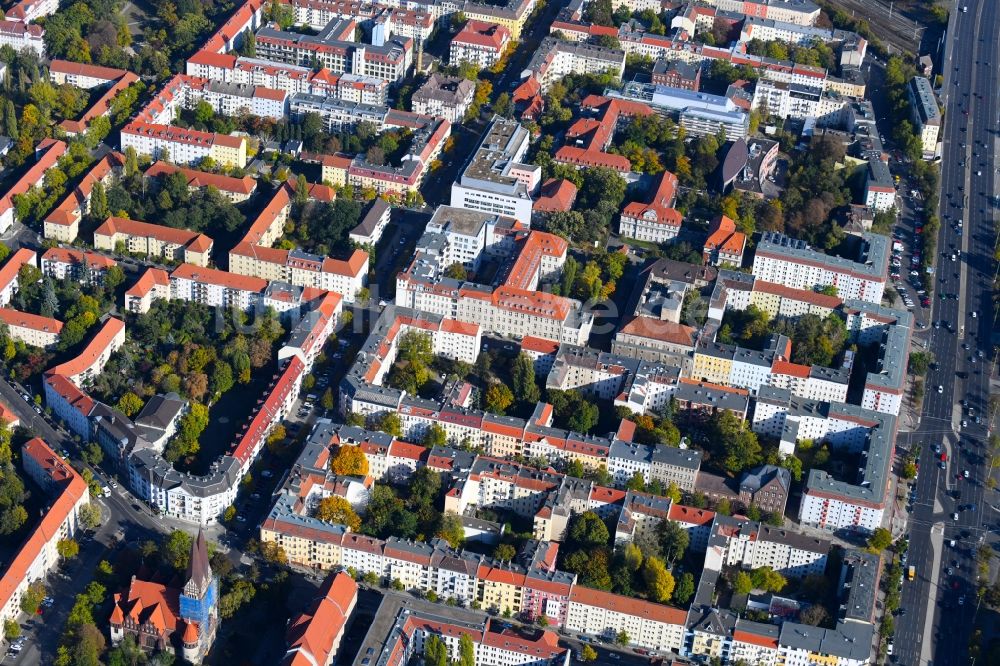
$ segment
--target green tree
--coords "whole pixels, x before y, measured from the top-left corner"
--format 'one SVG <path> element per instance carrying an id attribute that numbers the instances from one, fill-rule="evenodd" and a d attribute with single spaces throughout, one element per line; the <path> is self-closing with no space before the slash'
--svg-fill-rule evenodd
<path id="1" fill-rule="evenodd" d="M 463 633 L 460 638 L 459 643 L 459 658 L 457 662 L 457 666 L 476 666 L 475 655 L 475 647 L 472 641 L 467 634 Z"/>
<path id="2" fill-rule="evenodd" d="M 598 659 L 598 655 L 596 651 L 593 647 L 588 644 L 583 646 L 582 650 L 580 652 L 580 660 L 587 663 L 596 661 Z"/>
<path id="3" fill-rule="evenodd" d="M 669 498 L 673 503 L 678 504 L 680 503 L 682 498 L 680 489 L 675 482 L 670 482 L 665 492 L 665 496 Z"/>
<path id="4" fill-rule="evenodd" d="M 165 561 L 179 571 L 185 570 L 189 564 L 191 551 L 193 540 L 191 536 L 185 532 L 180 530 L 174 530 L 169 534 L 162 547 L 162 551 Z"/>
<path id="5" fill-rule="evenodd" d="M 348 476 L 367 476 L 369 469 L 369 464 L 366 456 L 363 451 L 359 446 L 349 445 L 346 444 L 339 447 L 338 451 L 331 460 L 331 469 L 334 474 Z"/>
<path id="6" fill-rule="evenodd" d="M 447 434 L 443 427 L 435 422 L 428 428 L 424 436 L 423 441 L 424 446 L 429 448 L 445 446 L 447 443 Z"/>
<path id="7" fill-rule="evenodd" d="M 521 402 L 533 403 L 537 402 L 540 396 L 540 392 L 536 383 L 534 364 L 531 358 L 522 351 L 515 359 L 513 365 L 512 370 L 513 392 L 516 399 Z"/>
<path id="8" fill-rule="evenodd" d="M 722 467 L 727 471 L 735 473 L 758 464 L 760 460 L 761 448 L 756 434 L 747 427 L 746 423 L 727 410 L 723 410 L 712 416 L 713 445 L 720 457 Z"/>
<path id="9" fill-rule="evenodd" d="M 892 543 L 892 534 L 888 529 L 880 527 L 874 530 L 867 542 L 867 549 L 871 552 L 876 554 L 880 553 L 889 547 Z"/>
<path id="10" fill-rule="evenodd" d="M 675 521 L 669 520 L 662 520 L 658 526 L 658 541 L 660 550 L 666 562 L 671 563 L 675 563 L 681 559 L 689 545 L 690 538 L 689 534 L 680 524 Z"/>
<path id="11" fill-rule="evenodd" d="M 499 382 L 494 382 L 489 387 L 486 392 L 484 400 L 487 411 L 500 415 L 504 414 L 506 410 L 514 401 L 514 396 L 509 387 Z"/>
<path id="12" fill-rule="evenodd" d="M 40 581 L 36 581 L 29 584 L 28 587 L 22 597 L 20 605 L 22 610 L 29 615 L 35 615 L 47 593 L 45 585 Z"/>
<path id="13" fill-rule="evenodd" d="M 753 589 L 753 582 L 749 574 L 744 571 L 738 571 L 734 579 L 733 588 L 735 593 L 741 595 L 749 594 Z"/>
<path id="14" fill-rule="evenodd" d="M 95 504 L 87 503 L 80 508 L 79 515 L 79 519 L 82 526 L 86 529 L 94 529 L 100 524 L 101 518 L 101 514 L 100 510 Z"/>
<path id="15" fill-rule="evenodd" d="M 453 548 L 459 548 L 465 539 L 465 532 L 461 518 L 458 514 L 452 513 L 446 513 L 441 516 L 440 524 L 435 536 L 445 539 Z"/>
<path id="16" fill-rule="evenodd" d="M 20 636 L 21 632 L 19 623 L 15 620 L 7 619 L 4 623 L 4 636 L 6 640 L 11 641 L 18 638 Z"/>
<path id="17" fill-rule="evenodd" d="M 116 406 L 122 413 L 131 418 L 137 414 L 144 406 L 143 400 L 139 396 L 129 390 L 119 399 Z"/>
<path id="18" fill-rule="evenodd" d="M 327 411 L 332 410 L 335 405 L 335 401 L 333 393 L 332 388 L 328 387 L 321 396 L 320 400 L 320 404 L 323 409 Z"/>
<path id="19" fill-rule="evenodd" d="M 918 376 L 926 375 L 930 366 L 934 361 L 934 355 L 930 352 L 918 352 L 910 352 L 908 366 L 911 373 Z"/>
<path id="20" fill-rule="evenodd" d="M 402 421 L 398 414 L 394 413 L 387 413 L 374 424 L 376 429 L 398 438 L 402 436 Z"/>
<path id="21" fill-rule="evenodd" d="M 777 593 L 782 591 L 787 584 L 785 577 L 775 571 L 770 567 L 764 567 L 753 569 L 750 573 L 750 577 L 755 589 L 759 589 L 764 591 Z"/>
<path id="22" fill-rule="evenodd" d="M 629 635 L 623 629 L 616 634 L 615 643 L 621 646 L 626 646 L 630 644 L 631 640 Z"/>
<path id="23" fill-rule="evenodd" d="M 685 572 L 677 581 L 673 594 L 673 601 L 680 606 L 686 606 L 688 602 L 693 596 L 696 590 L 694 576 L 689 572 Z"/>
<path id="24" fill-rule="evenodd" d="M 71 538 L 62 538 L 57 543 L 57 552 L 62 559 L 74 559 L 79 553 L 79 546 L 78 542 Z"/>
<path id="25" fill-rule="evenodd" d="M 516 557 L 516 550 L 512 544 L 502 543 L 496 546 L 493 553 L 493 557 L 498 560 L 504 562 L 509 562 Z"/>
<path id="26" fill-rule="evenodd" d="M 642 574 L 649 597 L 654 601 L 664 603 L 670 599 L 674 591 L 675 583 L 673 576 L 667 569 L 664 561 L 656 557 L 647 557 L 643 563 Z"/>
<path id="27" fill-rule="evenodd" d="M 607 547 L 610 540 L 610 535 L 607 527 L 598 515 L 591 510 L 586 512 L 574 515 L 570 521 L 567 532 L 567 542 L 571 545 L 578 548 Z"/>
<path id="28" fill-rule="evenodd" d="M 423 661 L 425 666 L 448 666 L 449 656 L 448 649 L 445 643 L 435 634 L 431 634 L 424 642 Z"/>

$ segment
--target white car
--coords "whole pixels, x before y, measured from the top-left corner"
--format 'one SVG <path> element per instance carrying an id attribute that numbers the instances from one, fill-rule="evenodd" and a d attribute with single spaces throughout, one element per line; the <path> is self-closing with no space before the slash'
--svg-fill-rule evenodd
<path id="1" fill-rule="evenodd" d="M 937 388 L 937 392 L 939 393 L 943 393 L 943 386 L 941 385 L 940 384 Z"/>

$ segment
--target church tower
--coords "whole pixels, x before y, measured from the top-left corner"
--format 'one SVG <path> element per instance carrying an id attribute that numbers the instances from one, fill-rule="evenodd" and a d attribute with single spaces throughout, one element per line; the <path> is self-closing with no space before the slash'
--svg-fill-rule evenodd
<path id="1" fill-rule="evenodd" d="M 218 622 L 218 580 L 213 574 L 209 561 L 207 541 L 203 532 L 201 528 L 192 546 L 192 550 L 184 586 L 179 598 L 180 615 L 186 625 L 183 638 L 185 658 L 193 663 L 199 663 L 213 643 Z"/>

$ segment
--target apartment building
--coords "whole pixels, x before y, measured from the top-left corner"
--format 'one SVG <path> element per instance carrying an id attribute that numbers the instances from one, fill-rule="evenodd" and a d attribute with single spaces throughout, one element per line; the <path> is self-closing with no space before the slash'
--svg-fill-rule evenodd
<path id="1" fill-rule="evenodd" d="M 222 165 L 243 168 L 247 165 L 247 142 L 245 137 L 241 137 L 137 121 L 132 121 L 121 130 L 122 150 L 131 147 L 140 155 L 149 155 L 153 158 L 193 166 L 208 158 Z"/>
<path id="2" fill-rule="evenodd" d="M 509 30 L 511 40 L 520 40 L 523 28 L 536 6 L 535 0 L 508 0 L 506 5 L 481 3 L 471 0 L 467 0 L 458 9 L 464 13 L 468 20 L 499 25 Z"/>
<path id="3" fill-rule="evenodd" d="M 6 326 L 6 333 L 12 340 L 22 342 L 27 345 L 44 349 L 51 349 L 57 344 L 63 323 L 53 318 L 36 315 L 4 307 L 0 309 L 0 322 Z"/>
<path id="4" fill-rule="evenodd" d="M 352 303 L 368 282 L 369 261 L 367 253 L 355 249 L 348 258 L 343 260 L 311 254 L 298 250 L 284 250 L 246 243 L 240 243 L 229 252 L 229 269 L 231 273 L 274 281 L 286 282 L 295 286 L 312 287 L 341 294 L 348 303 Z"/>
<path id="5" fill-rule="evenodd" d="M 95 377 L 100 374 L 113 353 L 119 349 L 125 342 L 125 324 L 120 318 L 108 317 L 99 327 L 96 333 L 77 357 L 73 358 L 46 371 L 46 375 L 62 375 L 78 388 L 85 386 Z"/>
<path id="6" fill-rule="evenodd" d="M 367 45 L 352 41 L 355 25 L 353 21 L 338 21 L 328 25 L 317 35 L 303 35 L 268 27 L 261 28 L 256 34 L 256 52 L 258 57 L 271 61 L 306 67 L 315 62 L 335 73 L 349 73 L 378 78 L 393 84 L 403 78 L 412 64 L 413 40 L 408 38 L 389 39 L 382 45 Z"/>
<path id="7" fill-rule="evenodd" d="M 0 46 L 7 45 L 19 52 L 26 49 L 34 52 L 41 58 L 46 57 L 46 48 L 44 40 L 45 31 L 40 25 L 9 19 L 0 21 Z"/>
<path id="8" fill-rule="evenodd" d="M 201 266 L 208 266 L 214 241 L 203 234 L 119 217 L 110 217 L 94 231 L 94 249 L 115 252 L 121 251 Z"/>
<path id="9" fill-rule="evenodd" d="M 680 652 L 684 643 L 686 611 L 642 600 L 584 587 L 576 585 L 571 592 L 565 627 L 569 632 L 579 632 L 611 638 L 622 631 L 628 635 L 632 644 L 654 650 L 666 652 Z"/>
<path id="10" fill-rule="evenodd" d="M 888 211 L 895 206 L 896 192 L 894 180 L 886 164 L 880 160 L 869 160 L 868 163 L 865 184 L 865 205 L 874 210 L 880 212 Z"/>
<path id="11" fill-rule="evenodd" d="M 344 101 L 377 106 L 383 106 L 387 105 L 388 82 L 380 78 L 355 74 L 347 72 L 341 73 L 335 73 L 326 69 L 322 69 L 311 75 L 309 89 L 295 92 L 307 92 L 311 94 L 336 98 Z"/>
<path id="12" fill-rule="evenodd" d="M 107 189 L 121 174 L 126 159 L 121 153 L 111 152 L 100 159 L 83 177 L 78 184 L 46 217 L 43 222 L 43 233 L 45 238 L 64 243 L 73 243 L 79 235 L 79 225 L 84 215 L 89 214 L 91 197 L 95 184 L 100 183 Z"/>
<path id="13" fill-rule="evenodd" d="M 857 451 L 862 462 L 856 477 L 840 480 L 823 471 L 812 469 L 808 475 L 798 518 L 807 524 L 831 530 L 846 529 L 870 532 L 881 525 L 886 506 L 895 437 L 896 416 L 844 403 L 825 403 L 792 398 L 787 390 L 764 387 L 759 394 L 752 425 L 755 432 L 772 434 L 780 439 L 779 450 L 794 452 L 796 442 L 802 439 L 825 442 L 830 446 L 849 451 Z"/>
<path id="14" fill-rule="evenodd" d="M 855 299 L 876 304 L 881 302 L 888 274 L 889 244 L 887 237 L 870 233 L 863 233 L 855 243 L 855 252 L 851 258 L 828 255 L 814 249 L 804 242 L 790 238 L 777 232 L 765 232 L 758 243 L 753 262 L 752 272 L 754 276 L 765 281 L 800 290 L 813 290 L 818 287 L 835 286 L 841 299 Z"/>
<path id="15" fill-rule="evenodd" d="M 714 532 L 724 537 L 726 545 L 723 562 L 728 566 L 739 566 L 746 570 L 768 567 L 786 576 L 800 578 L 813 575 L 820 576 L 824 574 L 832 545 L 830 541 L 771 526 L 762 523 L 717 515 L 713 528 Z"/>
<path id="16" fill-rule="evenodd" d="M 0 233 L 5 233 L 10 230 L 15 220 L 14 197 L 25 193 L 32 187 L 42 182 L 46 171 L 57 163 L 67 150 L 67 145 L 64 141 L 48 138 L 42 140 L 35 148 L 35 163 L 31 165 L 21 178 L 0 198 Z M 4 42 L 0 38 L 0 46 Z"/>
<path id="17" fill-rule="evenodd" d="M 287 650 L 281 662 L 281 666 L 294 666 L 306 664 L 326 666 L 334 662 L 350 618 L 357 602 L 358 584 L 345 572 L 329 575 L 319 588 L 316 598 L 309 603 L 305 610 L 292 618 L 286 631 Z"/>
<path id="18" fill-rule="evenodd" d="M 449 50 L 449 63 L 455 65 L 465 62 L 473 63 L 483 70 L 491 67 L 501 59 L 511 41 L 511 33 L 505 26 L 470 19 L 451 40 Z"/>
<path id="19" fill-rule="evenodd" d="M 495 117 L 492 121 L 477 149 L 472 155 L 451 188 L 450 206 L 476 210 L 508 216 L 527 226 L 531 224 L 532 198 L 541 182 L 541 168 L 522 162 L 530 143 L 530 133 L 516 121 Z"/>
<path id="20" fill-rule="evenodd" d="M 916 75 L 909 83 L 907 90 L 911 106 L 913 122 L 921 139 L 924 157 L 932 157 L 936 154 L 938 140 L 942 119 L 941 113 L 929 79 Z"/>
<path id="21" fill-rule="evenodd" d="M 213 188 L 234 204 L 243 202 L 250 198 L 257 189 L 257 181 L 249 176 L 235 177 L 176 166 L 162 161 L 156 161 L 142 174 L 145 179 L 161 178 L 176 173 L 182 174 L 187 181 L 189 191 L 201 190 L 209 188 Z"/>
<path id="22" fill-rule="evenodd" d="M 104 275 L 109 269 L 117 265 L 114 260 L 104 255 L 90 251 L 59 247 L 53 247 L 46 250 L 41 258 L 40 267 L 43 274 L 59 280 L 67 279 L 87 284 L 103 281 Z"/>
<path id="23" fill-rule="evenodd" d="M 35 252 L 26 248 L 19 248 L 0 268 L 0 307 L 9 305 L 20 286 L 19 281 L 21 268 L 26 265 L 37 267 L 37 256 Z"/>
<path id="24" fill-rule="evenodd" d="M 471 81 L 458 77 L 450 77 L 432 73 L 428 80 L 411 96 L 412 110 L 417 113 L 442 117 L 453 123 L 461 122 L 472 102 L 475 89 L 475 84 Z"/>
<path id="25" fill-rule="evenodd" d="M 547 92 L 552 85 L 568 74 L 592 74 L 597 75 L 609 73 L 619 80 L 623 77 L 625 64 L 625 51 L 587 43 L 568 42 L 551 37 L 545 37 L 521 74 L 522 79 L 533 77 L 537 80 L 543 92 Z"/>
<path id="26" fill-rule="evenodd" d="M 31 583 L 45 580 L 47 576 L 60 562 L 57 545 L 60 540 L 75 537 L 79 528 L 79 511 L 91 501 L 87 484 L 66 461 L 62 460 L 41 438 L 36 437 L 23 444 L 21 458 L 25 473 L 45 492 L 49 500 L 38 525 L 12 554 L 0 580 L 0 612 L 6 622 L 17 622 L 22 615 L 21 602 Z"/>

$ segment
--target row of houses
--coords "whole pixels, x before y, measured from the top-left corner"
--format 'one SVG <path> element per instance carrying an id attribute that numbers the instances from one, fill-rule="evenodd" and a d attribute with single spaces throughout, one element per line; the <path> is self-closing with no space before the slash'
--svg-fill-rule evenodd
<path id="1" fill-rule="evenodd" d="M 43 382 L 47 406 L 75 433 L 87 441 L 96 441 L 128 482 L 132 492 L 165 515 L 203 525 L 215 523 L 234 500 L 242 478 L 246 475 L 272 428 L 288 414 L 297 399 L 302 381 L 337 323 L 341 309 L 341 297 L 335 293 L 240 276 L 184 263 L 169 275 L 158 269 L 148 269 L 126 295 L 126 310 L 143 313 L 155 299 L 193 301 L 210 307 L 233 308 L 256 313 L 270 307 L 288 321 L 291 330 L 288 340 L 277 352 L 278 368 L 225 454 L 202 476 L 178 472 L 162 456 L 163 448 L 183 410 L 176 399 L 157 400 L 157 408 L 163 411 L 152 421 L 165 424 L 157 432 L 90 398 L 85 392 L 89 381 L 100 373 L 109 358 L 125 341 L 125 322 L 110 317 L 78 357 L 47 371 Z"/>
<path id="2" fill-rule="evenodd" d="M 544 615 L 550 623 L 569 631 L 607 637 L 627 632 L 631 645 L 656 650 L 711 656 L 749 650 L 771 633 L 762 663 L 774 663 L 783 648 L 788 654 L 805 649 L 797 638 L 806 626 L 788 622 L 782 627 L 733 620 L 722 625 L 724 652 L 714 655 L 703 651 L 712 632 L 703 626 L 701 608 L 687 611 L 584 587 L 555 568 L 556 544 L 548 540 L 532 541 L 513 562 L 499 562 L 485 556 L 451 549 L 440 539 L 429 544 L 392 538 L 381 540 L 354 534 L 341 525 L 318 520 L 310 514 L 318 501 L 347 485 L 333 483 L 328 462 L 341 446 L 359 446 L 370 461 L 370 474 L 379 475 L 377 456 L 393 445 L 392 437 L 351 427 L 322 422 L 317 425 L 261 527 L 261 540 L 282 546 L 291 562 L 324 570 L 346 567 L 400 583 L 404 588 L 430 591 L 459 603 L 516 614 L 528 621 Z M 568 515 L 591 510 L 621 526 L 640 524 L 632 534 L 653 529 L 661 520 L 674 520 L 692 532 L 691 547 L 708 553 L 723 566 L 750 569 L 767 566 L 794 578 L 824 573 L 831 545 L 828 541 L 745 520 L 725 518 L 707 511 L 672 505 L 668 499 L 598 487 L 586 482 L 587 491 L 569 499 Z M 458 505 L 453 498 L 474 482 L 479 496 L 494 498 L 481 505 L 510 508 L 539 503 L 529 498 L 503 503 L 499 484 L 516 485 L 528 495 L 557 486 L 549 472 L 531 470 L 526 477 L 507 461 L 474 456 L 455 449 L 439 448 L 424 451 L 420 464 L 433 468 L 447 478 L 446 511 Z M 874 612 L 874 588 L 858 589 L 845 605 L 857 626 L 827 630 L 826 648 L 834 644 L 838 635 L 872 628 L 863 618 Z M 836 646 L 828 652 L 836 664 L 856 664 L 860 647 Z M 391 466 L 382 479 L 404 484 L 412 472 Z M 362 494 L 348 498 L 361 511 L 368 496 Z M 861 576 L 850 575 L 850 588 L 861 588 Z M 865 589 L 870 593 L 871 603 L 864 602 Z"/>

